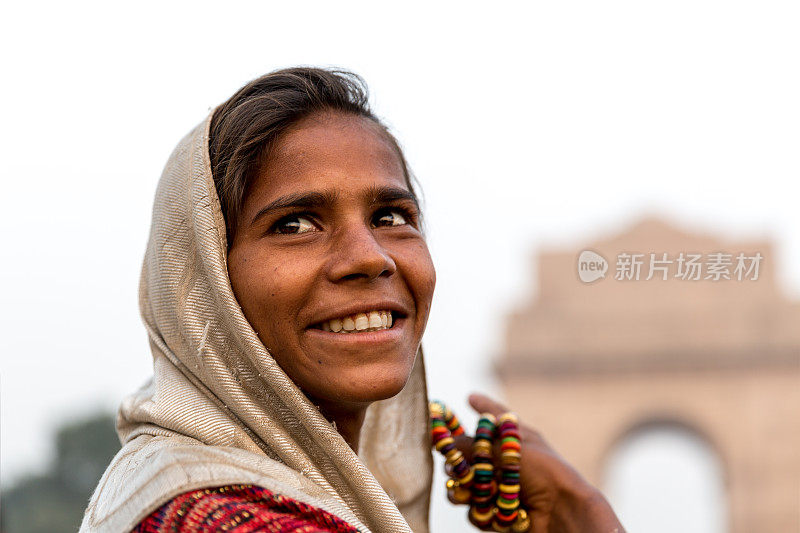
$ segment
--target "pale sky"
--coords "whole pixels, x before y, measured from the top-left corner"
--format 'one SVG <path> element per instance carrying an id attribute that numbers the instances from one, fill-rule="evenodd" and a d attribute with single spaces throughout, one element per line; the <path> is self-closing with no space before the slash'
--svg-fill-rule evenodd
<path id="1" fill-rule="evenodd" d="M 489 358 L 501 350 L 503 315 L 532 294 L 534 253 L 548 246 L 576 246 L 619 230 L 646 213 L 658 213 L 681 226 L 729 237 L 766 237 L 775 241 L 779 278 L 786 290 L 800 298 L 800 156 L 800 3 L 785 1 L 560 1 L 489 6 L 485 3 L 287 2 L 279 6 L 261 2 L 151 2 L 121 3 L 57 2 L 5 4 L 0 21 L 3 114 L 0 143 L 3 200 L 0 269 L 4 283 L 0 344 L 2 482 L 6 485 L 24 471 L 46 465 L 53 428 L 78 413 L 113 408 L 151 373 L 151 358 L 137 308 L 137 282 L 149 224 L 152 196 L 164 162 L 180 138 L 246 81 L 276 68 L 300 64 L 347 67 L 363 76 L 371 88 L 374 110 L 393 128 L 423 188 L 430 245 L 438 273 L 437 293 L 425 340 L 431 394 L 449 402 L 471 421 L 465 398 L 469 390 L 497 390 L 488 374 Z"/>

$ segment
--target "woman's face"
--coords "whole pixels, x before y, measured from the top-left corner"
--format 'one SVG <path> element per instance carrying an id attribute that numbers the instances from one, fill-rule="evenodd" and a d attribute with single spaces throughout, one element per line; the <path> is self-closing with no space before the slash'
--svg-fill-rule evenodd
<path id="1" fill-rule="evenodd" d="M 399 159 L 375 123 L 365 118 L 332 112 L 308 116 L 281 136 L 245 197 L 241 220 L 228 253 L 228 267 L 233 290 L 249 322 L 287 375 L 316 402 L 337 405 L 357 405 L 394 396 L 403 388 L 410 374 L 429 313 L 435 282 L 434 268 L 419 226 L 419 209 L 406 184 Z"/>

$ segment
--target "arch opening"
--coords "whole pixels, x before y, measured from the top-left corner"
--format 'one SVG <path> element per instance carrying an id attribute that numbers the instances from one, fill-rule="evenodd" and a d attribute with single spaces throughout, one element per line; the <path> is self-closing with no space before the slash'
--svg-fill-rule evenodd
<path id="1" fill-rule="evenodd" d="M 605 462 L 604 492 L 628 531 L 703 533 L 724 533 L 728 531 L 727 499 L 723 464 L 713 447 L 696 431 L 679 423 L 665 422 L 647 422 L 628 432 L 615 444 Z"/>

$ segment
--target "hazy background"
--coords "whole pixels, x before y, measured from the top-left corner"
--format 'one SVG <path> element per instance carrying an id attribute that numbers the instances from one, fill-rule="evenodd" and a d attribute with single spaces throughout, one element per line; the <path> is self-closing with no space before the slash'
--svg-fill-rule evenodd
<path id="1" fill-rule="evenodd" d="M 644 213 L 655 213 L 686 226 L 734 237 L 771 237 L 777 245 L 778 276 L 789 295 L 800 296 L 800 212 L 797 208 L 800 130 L 800 3 L 691 0 L 670 2 L 612 1 L 511 3 L 489 8 L 486 3 L 295 2 L 291 4 L 178 2 L 6 4 L 0 16 L 2 122 L 0 142 L 2 209 L 0 351 L 2 403 L 2 485 L 7 488 L 28 471 L 43 471 L 53 458 L 55 428 L 66 421 L 101 410 L 111 410 L 151 374 L 151 360 L 136 300 L 139 270 L 149 228 L 152 197 L 164 163 L 179 138 L 245 82 L 275 68 L 301 64 L 347 67 L 363 76 L 371 88 L 373 107 L 399 138 L 424 193 L 429 242 L 438 273 L 437 293 L 425 340 L 431 395 L 447 401 L 471 423 L 464 397 L 470 390 L 496 391 L 488 369 L 502 335 L 503 315 L 531 294 L 533 253 L 545 246 L 574 243 L 619 230 Z M 441 530 L 450 508 L 435 494 L 434 532 Z"/>

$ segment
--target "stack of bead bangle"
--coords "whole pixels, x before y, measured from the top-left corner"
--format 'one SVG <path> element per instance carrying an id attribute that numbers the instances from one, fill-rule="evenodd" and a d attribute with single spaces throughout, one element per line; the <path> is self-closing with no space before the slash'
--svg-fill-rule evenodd
<path id="1" fill-rule="evenodd" d="M 516 416 L 510 413 L 503 414 L 497 420 L 490 414 L 481 414 L 473 443 L 473 463 L 471 467 L 455 445 L 453 437 L 463 434 L 463 430 L 454 414 L 442 402 L 430 402 L 431 427 L 433 446 L 446 457 L 445 470 L 450 478 L 447 482 L 448 498 L 454 504 L 471 504 L 468 516 L 472 523 L 483 530 L 490 526 L 497 532 L 524 533 L 530 529 L 531 523 L 526 511 L 519 505 L 521 445 Z M 494 438 L 500 440 L 500 485 L 495 482 L 492 452 Z"/>
<path id="2" fill-rule="evenodd" d="M 519 494 L 520 490 L 520 466 L 521 452 L 520 438 L 516 416 L 510 413 L 505 413 L 498 418 L 497 435 L 501 443 L 500 463 L 501 467 L 501 475 L 496 503 L 497 511 L 494 517 L 493 526 L 496 531 L 509 531 L 512 525 L 516 525 L 519 517 L 521 523 L 528 518 L 520 506 Z M 523 511 L 523 517 L 519 512 Z"/>
<path id="3" fill-rule="evenodd" d="M 492 440 L 494 435 L 496 423 L 493 415 L 485 413 L 479 419 L 473 443 L 473 461 L 474 479 L 469 517 L 470 521 L 479 528 L 484 528 L 491 524 L 493 515 L 493 504 L 497 489 L 497 485 L 494 479 L 494 468 L 492 460 Z"/>
<path id="4" fill-rule="evenodd" d="M 430 407 L 431 427 L 433 446 L 445 456 L 445 468 L 450 478 L 447 483 L 447 489 L 448 499 L 455 504 L 469 503 L 471 495 L 470 488 L 473 477 L 473 471 L 464 456 L 455 446 L 453 435 L 458 436 L 464 433 L 458 420 L 446 406 L 440 402 L 431 402 Z"/>

